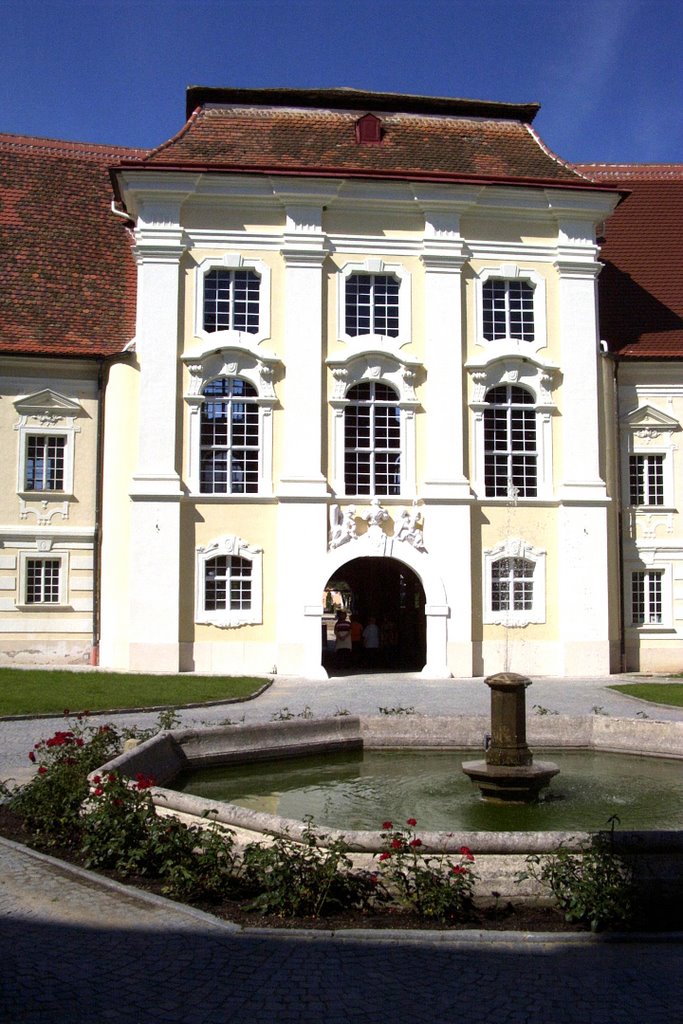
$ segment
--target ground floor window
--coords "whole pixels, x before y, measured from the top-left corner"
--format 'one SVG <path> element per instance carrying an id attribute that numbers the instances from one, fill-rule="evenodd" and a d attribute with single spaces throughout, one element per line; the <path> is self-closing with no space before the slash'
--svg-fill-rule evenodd
<path id="1" fill-rule="evenodd" d="M 663 623 L 663 570 L 658 570 L 633 571 L 631 580 L 632 623 L 636 625 L 659 624 Z"/>
<path id="2" fill-rule="evenodd" d="M 212 541 L 204 547 L 196 548 L 196 622 L 227 628 L 262 622 L 262 549 L 250 545 L 242 538 L 232 535 L 226 535 Z"/>
<path id="3" fill-rule="evenodd" d="M 533 587 L 534 565 L 531 561 L 521 558 L 502 558 L 492 564 L 491 598 L 493 611 L 524 611 L 533 609 Z"/>
<path id="4" fill-rule="evenodd" d="M 250 609 L 252 592 L 252 563 L 246 559 L 234 556 L 219 556 L 207 561 L 205 565 L 205 608 L 210 611 L 230 609 Z"/>
<path id="5" fill-rule="evenodd" d="M 534 622 L 546 621 L 545 602 L 545 571 L 546 553 L 521 539 L 512 538 L 492 548 L 484 550 L 484 598 L 483 621 L 492 624 L 522 626 Z"/>
<path id="6" fill-rule="evenodd" d="M 57 604 L 60 600 L 60 582 L 61 560 L 57 558 L 44 559 L 40 558 L 27 558 L 25 564 L 25 604 Z"/>

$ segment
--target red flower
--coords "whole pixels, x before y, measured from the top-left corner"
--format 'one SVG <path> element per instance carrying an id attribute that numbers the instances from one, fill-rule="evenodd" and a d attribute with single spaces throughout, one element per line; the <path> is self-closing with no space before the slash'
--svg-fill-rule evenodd
<path id="1" fill-rule="evenodd" d="M 111 782 L 115 782 L 117 778 L 117 774 L 112 772 L 108 774 L 108 781 Z"/>
<path id="2" fill-rule="evenodd" d="M 47 768 L 43 765 L 41 765 L 38 769 L 38 773 L 42 775 L 47 773 Z"/>
<path id="3" fill-rule="evenodd" d="M 104 791 L 103 787 L 99 786 L 97 786 L 93 791 L 93 795 L 97 797 L 103 795 Z"/>
<path id="4" fill-rule="evenodd" d="M 411 818 L 407 819 L 406 824 L 412 827 L 416 825 L 418 821 L 414 818 Z"/>
<path id="5" fill-rule="evenodd" d="M 468 869 L 460 865 L 456 865 L 452 870 L 452 873 L 456 875 L 464 875 L 468 873 Z"/>
<path id="6" fill-rule="evenodd" d="M 137 784 L 136 788 L 140 791 L 153 787 L 155 784 L 155 779 L 151 777 L 148 777 L 141 773 L 137 773 L 136 778 L 136 782 Z"/>
<path id="7" fill-rule="evenodd" d="M 418 838 L 416 838 L 411 841 L 409 845 L 412 847 L 418 847 L 422 846 L 422 841 Z"/>
<path id="8" fill-rule="evenodd" d="M 387 851 L 384 851 L 386 852 L 381 853 L 378 858 L 380 861 L 384 861 L 390 859 L 391 855 L 391 853 Z"/>
<path id="9" fill-rule="evenodd" d="M 390 821 L 385 821 L 382 825 L 382 830 L 387 831 L 392 830 L 393 828 L 393 823 Z"/>
<path id="10" fill-rule="evenodd" d="M 67 717 L 70 715 L 70 711 L 68 708 L 63 710 L 63 714 L 66 718 Z"/>
<path id="11" fill-rule="evenodd" d="M 93 783 L 98 784 L 102 781 L 100 775 L 97 775 L 93 776 L 92 781 Z"/>
<path id="12" fill-rule="evenodd" d="M 28 755 L 30 761 L 35 763 L 36 759 L 35 753 L 31 750 Z"/>
<path id="13" fill-rule="evenodd" d="M 469 861 L 474 861 L 474 857 L 470 849 L 466 846 L 462 846 L 460 849 L 460 853 Z"/>
<path id="14" fill-rule="evenodd" d="M 394 838 L 391 842 L 391 848 L 399 850 L 403 848 L 403 844 L 402 840 L 398 838 Z"/>

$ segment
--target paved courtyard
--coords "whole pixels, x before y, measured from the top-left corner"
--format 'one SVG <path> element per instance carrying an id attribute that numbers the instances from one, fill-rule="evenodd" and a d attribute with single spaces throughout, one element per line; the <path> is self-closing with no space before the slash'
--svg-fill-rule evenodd
<path id="1" fill-rule="evenodd" d="M 387 1020 L 454 1021 L 470 1024 L 658 1024 L 679 1019 L 683 1000 L 683 935 L 660 938 L 573 935 L 556 938 L 518 934 L 378 933 L 329 934 L 243 931 L 176 904 L 122 887 L 0 840 L 0 1020 L 20 1024 L 75 1022 L 90 1024 L 218 1024 L 229 1020 L 345 1024 L 378 1024 Z M 320 683 L 280 679 L 258 699 L 243 704 L 182 711 L 183 724 L 231 720 L 266 721 L 285 707 L 296 714 L 308 706 L 317 715 L 343 708 L 351 712 L 377 713 L 378 707 L 414 707 L 417 714 L 487 713 L 489 694 L 481 680 L 424 681 L 419 677 L 342 677 Z M 683 718 L 683 709 L 653 709 L 608 690 L 604 680 L 536 680 L 527 695 L 530 712 L 534 704 L 563 713 L 590 714 L 595 707 L 611 715 L 632 717 L 642 711 L 653 718 Z M 27 752 L 37 739 L 52 732 L 60 720 L 0 721 L 0 778 L 27 777 Z M 157 716 L 137 713 L 108 718 L 145 726 Z"/>

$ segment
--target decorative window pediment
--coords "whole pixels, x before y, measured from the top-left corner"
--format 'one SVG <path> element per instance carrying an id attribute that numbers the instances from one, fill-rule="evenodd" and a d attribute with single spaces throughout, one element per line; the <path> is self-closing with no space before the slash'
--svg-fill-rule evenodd
<path id="1" fill-rule="evenodd" d="M 31 419 L 41 424 L 50 425 L 66 421 L 71 421 L 76 417 L 84 414 L 84 410 L 80 404 L 50 389 L 45 389 L 35 393 L 16 400 L 14 404 L 18 414 L 26 420 Z"/>
<path id="2" fill-rule="evenodd" d="M 622 418 L 622 426 L 626 429 L 631 430 L 637 436 L 645 438 L 655 438 L 662 434 L 670 433 L 682 429 L 679 421 L 651 405 L 646 404 L 633 411 Z"/>

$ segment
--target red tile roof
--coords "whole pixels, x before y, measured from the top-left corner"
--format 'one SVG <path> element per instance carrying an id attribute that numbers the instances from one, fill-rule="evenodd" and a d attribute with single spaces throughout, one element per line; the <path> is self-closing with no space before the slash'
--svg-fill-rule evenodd
<path id="1" fill-rule="evenodd" d="M 145 155 L 144 151 L 21 136 L 0 134 L 0 248 L 3 254 L 2 285 L 0 292 L 0 353 L 100 357 L 120 352 L 135 333 L 135 269 L 125 222 L 110 213 L 112 194 L 107 168 L 119 159 Z"/>
<path id="2" fill-rule="evenodd" d="M 146 167 L 188 168 L 221 171 L 438 180 L 464 180 L 543 184 L 584 188 L 596 187 L 567 163 L 547 150 L 530 125 L 538 105 L 518 105 L 358 92 L 351 90 L 214 90 L 197 88 L 188 92 L 189 101 L 199 103 L 180 133 L 149 154 L 141 163 Z M 381 119 L 381 143 L 366 146 L 356 140 L 355 124 L 370 109 Z"/>
<path id="3" fill-rule="evenodd" d="M 580 172 L 599 181 L 606 181 L 629 190 L 630 194 L 617 208 L 606 223 L 601 259 L 605 266 L 599 278 L 601 336 L 608 342 L 611 350 L 626 358 L 683 359 L 683 164 L 593 164 L 576 166 Z"/>

